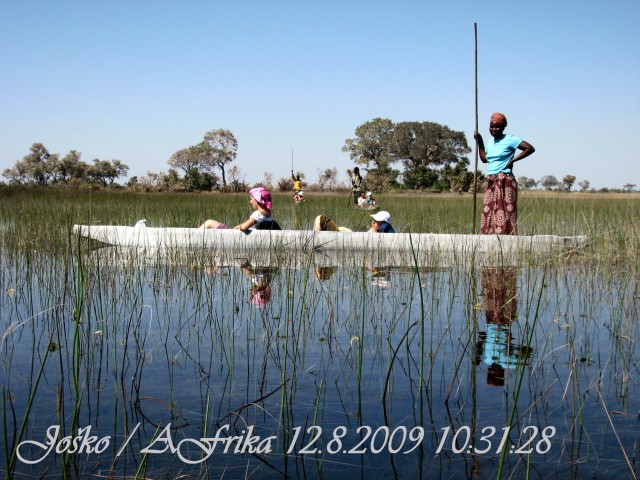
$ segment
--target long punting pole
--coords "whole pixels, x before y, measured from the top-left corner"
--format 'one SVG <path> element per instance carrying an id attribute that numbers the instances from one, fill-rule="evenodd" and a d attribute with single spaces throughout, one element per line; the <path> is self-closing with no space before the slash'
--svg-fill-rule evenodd
<path id="1" fill-rule="evenodd" d="M 478 82 L 477 59 L 477 23 L 474 23 L 474 39 L 475 53 L 474 57 L 475 83 L 475 131 L 478 132 Z M 476 234 L 476 207 L 477 185 L 478 155 L 479 157 L 478 147 L 478 143 L 476 140 L 475 157 L 474 177 L 473 182 L 473 210 L 472 233 Z"/>

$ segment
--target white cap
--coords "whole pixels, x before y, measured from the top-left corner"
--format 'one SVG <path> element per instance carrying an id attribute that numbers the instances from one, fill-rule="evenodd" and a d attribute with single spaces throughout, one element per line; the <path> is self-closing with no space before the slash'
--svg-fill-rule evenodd
<path id="1" fill-rule="evenodd" d="M 366 196 L 371 196 L 372 195 L 372 191 L 371 193 L 370 191 L 366 193 Z"/>
<path id="2" fill-rule="evenodd" d="M 303 191 L 299 191 L 298 194 L 300 196 L 304 196 L 304 192 Z"/>
<path id="3" fill-rule="evenodd" d="M 370 217 L 379 222 L 385 222 L 389 223 L 391 219 L 389 212 L 385 211 L 380 211 Z"/>

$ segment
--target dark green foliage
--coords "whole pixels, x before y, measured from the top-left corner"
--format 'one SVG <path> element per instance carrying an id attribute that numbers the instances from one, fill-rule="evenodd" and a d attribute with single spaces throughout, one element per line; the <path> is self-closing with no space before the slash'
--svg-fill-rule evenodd
<path id="1" fill-rule="evenodd" d="M 469 162 L 466 156 L 470 151 L 464 133 L 453 131 L 446 126 L 433 122 L 402 122 L 395 124 L 387 119 L 376 118 L 359 126 L 356 130 L 356 138 L 346 140 L 342 150 L 348 152 L 355 162 L 369 167 L 366 179 L 367 186 L 377 185 L 376 191 L 382 191 L 396 183 L 400 172 L 391 168 L 392 163 L 401 162 L 404 167 L 403 177 L 404 185 L 412 189 L 428 189 L 460 192 L 469 190 L 472 180 L 467 171 Z"/>

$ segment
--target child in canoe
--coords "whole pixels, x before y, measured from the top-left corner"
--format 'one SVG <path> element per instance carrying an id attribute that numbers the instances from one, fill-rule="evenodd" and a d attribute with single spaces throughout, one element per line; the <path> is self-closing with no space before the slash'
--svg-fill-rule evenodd
<path id="1" fill-rule="evenodd" d="M 262 187 L 254 187 L 249 192 L 249 201 L 254 211 L 248 219 L 232 228 L 245 231 L 257 229 L 276 230 L 282 230 L 277 222 L 273 220 L 271 211 L 272 203 L 270 192 L 266 189 Z M 229 227 L 223 223 L 212 219 L 208 219 L 199 227 L 207 229 L 227 229 Z"/>

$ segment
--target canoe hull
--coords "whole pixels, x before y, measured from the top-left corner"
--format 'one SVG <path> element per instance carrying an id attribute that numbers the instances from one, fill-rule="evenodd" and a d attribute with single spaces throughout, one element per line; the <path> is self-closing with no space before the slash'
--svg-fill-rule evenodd
<path id="1" fill-rule="evenodd" d="M 187 228 L 155 228 L 143 226 L 75 225 L 72 229 L 76 235 L 94 240 L 107 245 L 152 251 L 203 250 L 215 255 L 232 255 L 236 257 L 247 257 L 280 255 L 284 253 L 311 254 L 321 257 L 346 259 L 357 258 L 367 263 L 382 261 L 407 265 L 416 264 L 433 264 L 434 259 L 461 264 L 471 259 L 486 264 L 515 263 L 523 259 L 552 254 L 580 247 L 586 243 L 586 237 L 564 237 L 552 235 L 516 236 L 418 233 L 371 234 L 366 232 L 321 232 L 294 230 L 271 231 L 259 230 L 248 231 Z"/>

